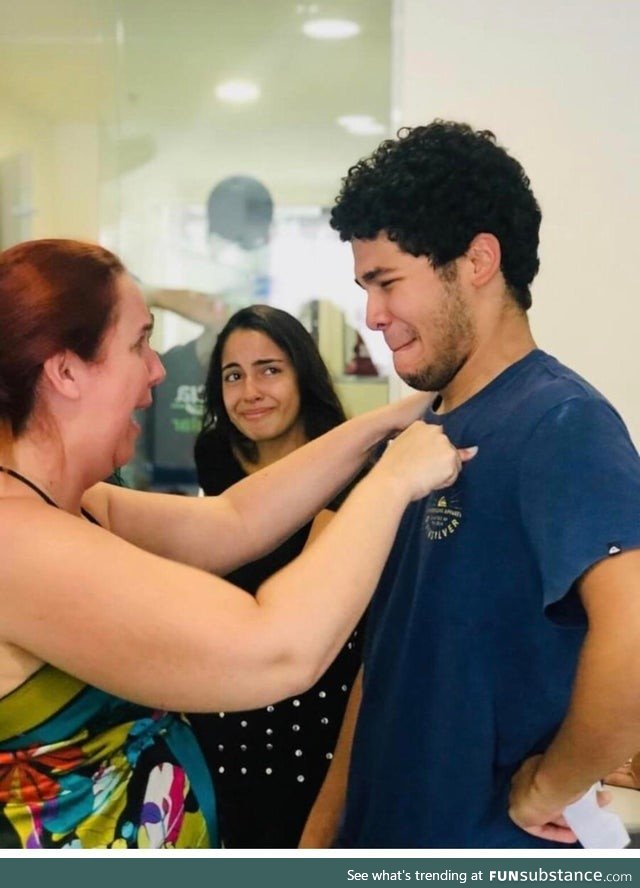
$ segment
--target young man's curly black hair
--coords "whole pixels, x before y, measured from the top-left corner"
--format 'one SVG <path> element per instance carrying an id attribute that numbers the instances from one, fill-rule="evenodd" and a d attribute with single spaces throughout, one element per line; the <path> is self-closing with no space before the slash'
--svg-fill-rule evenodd
<path id="1" fill-rule="evenodd" d="M 437 120 L 426 126 L 400 129 L 397 140 L 384 140 L 372 155 L 350 168 L 331 214 L 331 224 L 344 241 L 354 239 L 373 239 L 382 231 L 405 252 L 429 258 L 435 268 L 441 268 L 465 253 L 474 237 L 481 232 L 494 234 L 501 245 L 501 270 L 513 298 L 525 310 L 531 306 L 530 285 L 538 270 L 538 247 L 541 212 L 522 166 L 496 143 L 495 135 L 488 131 L 475 131 L 467 124 Z"/>

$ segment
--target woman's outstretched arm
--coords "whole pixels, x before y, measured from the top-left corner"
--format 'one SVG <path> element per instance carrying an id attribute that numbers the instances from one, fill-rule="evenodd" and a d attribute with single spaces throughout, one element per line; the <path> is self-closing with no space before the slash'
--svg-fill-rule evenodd
<path id="1" fill-rule="evenodd" d="M 418 394 L 354 418 L 338 426 L 275 463 L 234 485 L 217 497 L 195 498 L 143 493 L 102 484 L 87 493 L 83 504 L 103 524 L 119 536 L 153 553 L 224 575 L 237 567 L 269 552 L 315 516 L 358 472 L 378 443 L 400 431 L 424 413 L 434 395 Z"/>
<path id="2" fill-rule="evenodd" d="M 254 708 L 301 691 L 312 685 L 333 660 L 366 607 L 381 572 L 406 505 L 433 489 L 453 483 L 467 454 L 456 451 L 439 428 L 419 422 L 401 434 L 351 494 L 327 528 L 298 557 L 261 586 L 255 599 L 223 580 L 202 571 L 150 554 L 79 518 L 32 500 L 0 501 L 0 543 L 11 556 L 0 561 L 0 639 L 87 682 L 130 700 L 163 709 L 202 711 Z"/>

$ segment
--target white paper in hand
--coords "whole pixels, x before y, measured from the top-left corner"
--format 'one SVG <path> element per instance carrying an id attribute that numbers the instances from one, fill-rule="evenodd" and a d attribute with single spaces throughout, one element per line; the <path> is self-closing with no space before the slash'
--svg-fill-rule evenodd
<path id="1" fill-rule="evenodd" d="M 585 849 L 617 849 L 626 847 L 630 841 L 630 837 L 620 817 L 613 812 L 599 806 L 597 800 L 597 791 L 603 788 L 599 782 L 592 786 L 582 798 L 568 806 L 564 811 L 565 819 Z"/>

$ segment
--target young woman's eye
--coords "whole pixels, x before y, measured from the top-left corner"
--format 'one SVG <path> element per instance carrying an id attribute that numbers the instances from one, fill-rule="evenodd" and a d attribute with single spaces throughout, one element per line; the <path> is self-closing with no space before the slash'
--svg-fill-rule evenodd
<path id="1" fill-rule="evenodd" d="M 281 369 L 275 366 L 269 366 L 264 369 L 265 376 L 266 375 L 270 375 L 268 376 L 279 374 L 281 371 Z"/>
<path id="2" fill-rule="evenodd" d="M 223 383 L 231 383 L 236 382 L 239 378 L 239 374 L 235 371 L 227 374 L 223 376 Z"/>

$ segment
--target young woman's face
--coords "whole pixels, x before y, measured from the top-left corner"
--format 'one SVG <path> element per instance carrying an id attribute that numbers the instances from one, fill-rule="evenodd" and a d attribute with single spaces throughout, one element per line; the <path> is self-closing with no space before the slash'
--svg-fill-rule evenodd
<path id="1" fill-rule="evenodd" d="M 288 355 L 265 334 L 256 330 L 236 329 L 228 338 L 222 351 L 222 390 L 225 407 L 231 421 L 241 433 L 256 443 L 276 440 L 298 430 L 301 424 L 300 411 L 300 397 L 296 375 Z"/>

